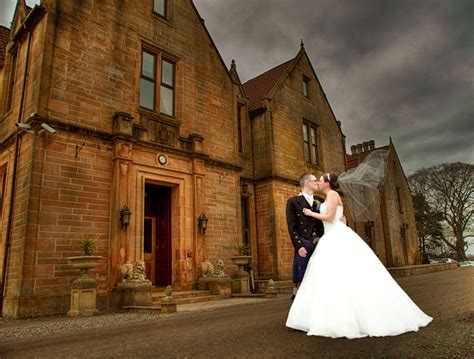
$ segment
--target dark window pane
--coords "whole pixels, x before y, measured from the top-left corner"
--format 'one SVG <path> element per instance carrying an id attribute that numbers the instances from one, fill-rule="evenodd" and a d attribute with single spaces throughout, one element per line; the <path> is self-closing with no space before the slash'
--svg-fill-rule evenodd
<path id="1" fill-rule="evenodd" d="M 318 162 L 317 151 L 317 147 L 315 146 L 311 146 L 312 150 L 311 157 L 311 161 L 313 164 L 317 164 Z"/>
<path id="2" fill-rule="evenodd" d="M 304 141 L 309 141 L 308 134 L 308 127 L 307 125 L 303 125 L 303 137 Z"/>
<path id="3" fill-rule="evenodd" d="M 154 110 L 155 87 L 155 83 L 142 78 L 140 82 L 140 106 L 153 110 Z"/>
<path id="4" fill-rule="evenodd" d="M 154 0 L 154 12 L 155 12 L 161 15 L 161 16 L 165 16 L 165 1 L 167 0 Z"/>
<path id="5" fill-rule="evenodd" d="M 6 106 L 7 111 L 11 109 L 15 84 L 16 72 L 17 55 L 17 51 L 16 49 L 12 56 L 11 68 L 10 73 L 10 78 L 7 99 L 7 108 Z"/>
<path id="6" fill-rule="evenodd" d="M 309 81 L 305 80 L 303 82 L 303 92 L 304 96 L 308 97 L 308 82 Z"/>
<path id="7" fill-rule="evenodd" d="M 242 107 L 243 106 L 239 105 L 237 107 L 237 116 L 238 134 L 238 144 L 239 152 L 243 152 L 243 147 L 242 128 L 242 120 L 241 115 Z"/>
<path id="8" fill-rule="evenodd" d="M 173 90 L 163 86 L 161 86 L 160 101 L 160 113 L 168 115 L 173 116 Z"/>
<path id="9" fill-rule="evenodd" d="M 174 64 L 163 60 L 162 63 L 162 83 L 165 84 L 169 85 L 170 87 L 174 87 Z"/>
<path id="10" fill-rule="evenodd" d="M 310 156 L 309 145 L 308 143 L 304 143 L 304 152 L 305 160 L 306 162 L 310 162 Z"/>
<path id="11" fill-rule="evenodd" d="M 316 130 L 315 128 L 311 128 L 311 142 L 314 146 L 315 145 L 317 144 L 316 139 Z"/>
<path id="12" fill-rule="evenodd" d="M 146 52 L 142 52 L 142 75 L 148 77 L 152 79 L 155 79 L 155 56 Z"/>

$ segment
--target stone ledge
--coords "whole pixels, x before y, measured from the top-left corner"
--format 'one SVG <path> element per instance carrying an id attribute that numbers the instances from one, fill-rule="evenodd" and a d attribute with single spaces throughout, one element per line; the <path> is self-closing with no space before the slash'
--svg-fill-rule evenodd
<path id="1" fill-rule="evenodd" d="M 437 263 L 417 265 L 413 265 L 398 267 L 392 267 L 386 268 L 393 277 L 400 277 L 416 275 L 429 273 L 446 270 L 454 269 L 458 267 L 458 262 L 453 262 L 451 263 Z"/>

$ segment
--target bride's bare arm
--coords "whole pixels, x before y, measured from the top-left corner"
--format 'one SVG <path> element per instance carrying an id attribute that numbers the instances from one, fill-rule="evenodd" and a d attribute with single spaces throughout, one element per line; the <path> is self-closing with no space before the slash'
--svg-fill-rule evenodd
<path id="1" fill-rule="evenodd" d="M 335 191 L 331 191 L 327 193 L 327 197 L 325 202 L 327 210 L 327 214 L 322 214 L 316 213 L 308 209 L 303 209 L 303 212 L 305 215 L 314 217 L 323 221 L 329 222 L 333 221 L 334 218 L 336 213 L 338 202 L 338 195 Z"/>

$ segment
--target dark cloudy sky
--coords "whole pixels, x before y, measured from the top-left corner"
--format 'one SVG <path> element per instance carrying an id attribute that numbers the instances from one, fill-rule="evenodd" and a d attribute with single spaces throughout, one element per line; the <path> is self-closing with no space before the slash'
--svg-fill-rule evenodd
<path id="1" fill-rule="evenodd" d="M 337 118 L 342 122 L 343 130 L 347 137 L 347 147 L 372 138 L 378 147 L 387 144 L 391 135 L 407 176 L 419 167 L 454 161 L 474 163 L 474 99 L 473 90 L 474 68 L 474 0 L 193 0 L 225 62 L 229 66 L 232 58 L 236 60 L 238 72 L 243 82 L 295 56 L 303 38 L 306 50 Z M 12 11 L 8 4 L 14 0 L 0 0 L 7 11 L 0 11 L 1 24 L 8 25 Z M 31 5 L 36 1 L 26 1 Z"/>

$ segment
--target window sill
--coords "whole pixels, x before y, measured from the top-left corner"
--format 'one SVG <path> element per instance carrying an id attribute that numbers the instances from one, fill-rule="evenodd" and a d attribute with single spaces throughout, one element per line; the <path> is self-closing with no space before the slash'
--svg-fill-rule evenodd
<path id="1" fill-rule="evenodd" d="M 138 113 L 143 116 L 145 116 L 150 119 L 155 121 L 162 122 L 175 126 L 177 126 L 181 125 L 181 121 L 177 119 L 174 117 L 162 114 L 160 114 L 151 110 L 145 108 L 139 107 L 138 109 Z"/>
<path id="2" fill-rule="evenodd" d="M 152 12 L 152 16 L 156 19 L 165 24 L 171 27 L 175 27 L 174 26 L 170 21 L 168 18 L 164 17 L 161 15 L 155 12 Z"/>
<path id="3" fill-rule="evenodd" d="M 305 163 L 306 167 L 309 167 L 314 168 L 320 170 L 322 170 L 322 168 L 320 164 L 314 164 L 306 162 Z"/>

